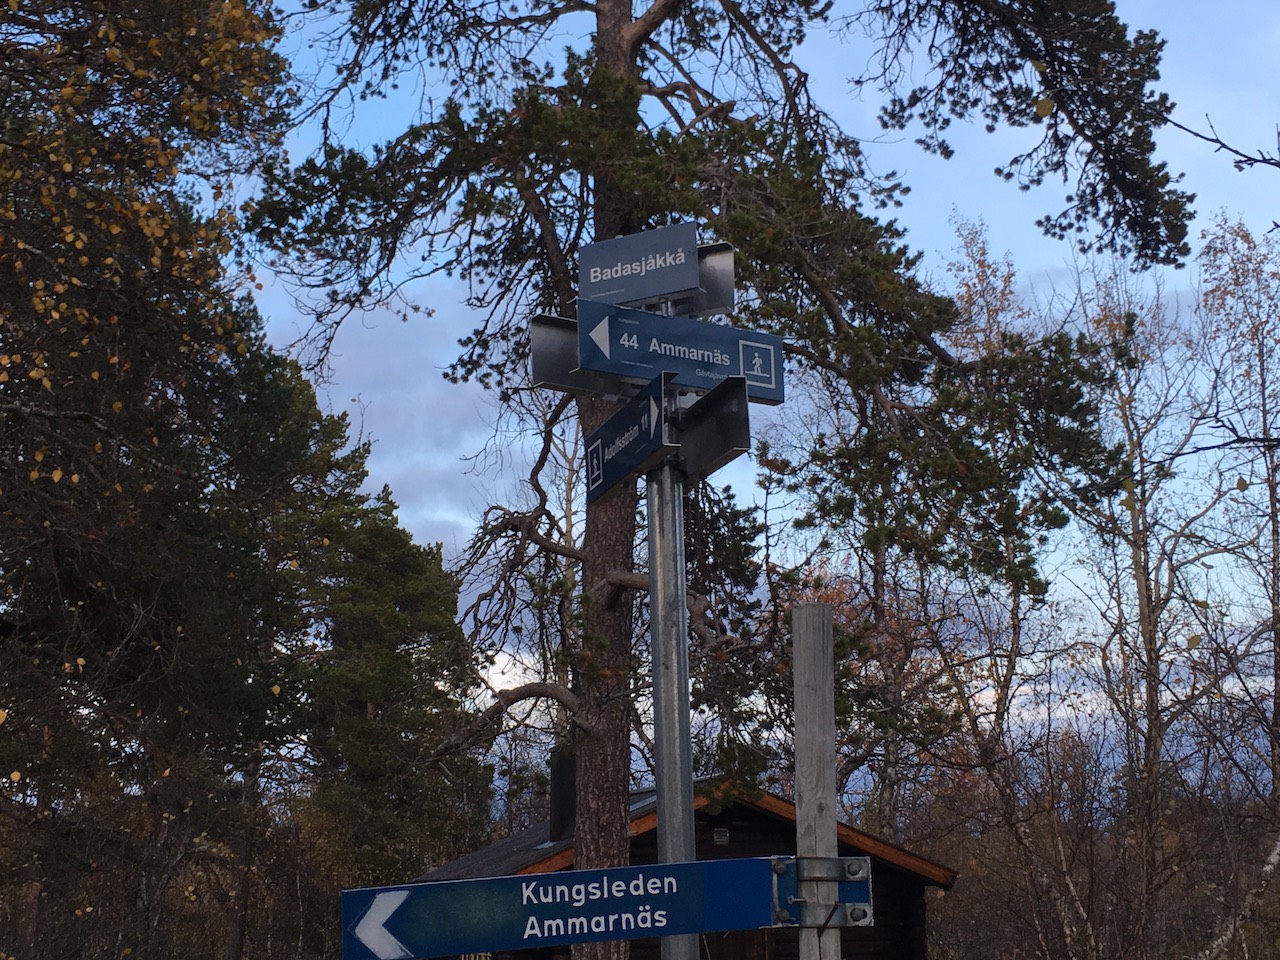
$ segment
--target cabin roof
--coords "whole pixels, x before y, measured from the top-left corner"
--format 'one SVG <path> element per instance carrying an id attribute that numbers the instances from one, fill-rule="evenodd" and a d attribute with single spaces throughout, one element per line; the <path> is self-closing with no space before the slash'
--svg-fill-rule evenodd
<path id="1" fill-rule="evenodd" d="M 544 821 L 493 842 L 485 847 L 417 878 L 420 883 L 483 877 L 546 873 L 574 867 L 574 842 L 572 836 L 556 841 L 548 840 L 548 822 Z M 859 855 L 869 856 L 914 876 L 927 885 L 950 890 L 957 879 L 956 871 L 844 823 L 837 823 L 837 838 L 844 855 L 851 849 Z M 695 797 L 695 811 L 704 810 L 709 804 L 743 806 L 762 815 L 795 823 L 797 810 L 791 801 L 768 792 L 728 795 L 721 791 L 700 792 Z M 657 829 L 656 795 L 653 789 L 632 793 L 629 808 L 629 834 L 633 839 Z"/>

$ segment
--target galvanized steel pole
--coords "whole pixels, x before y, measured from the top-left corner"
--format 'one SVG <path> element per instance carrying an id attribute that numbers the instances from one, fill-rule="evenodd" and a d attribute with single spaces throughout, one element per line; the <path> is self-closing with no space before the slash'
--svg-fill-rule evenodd
<path id="1" fill-rule="evenodd" d="M 655 782 L 657 797 L 658 861 L 665 863 L 696 861 L 693 804 L 688 656 L 688 626 L 683 511 L 683 478 L 677 466 L 669 461 L 647 476 L 647 506 L 649 530 L 650 626 L 654 715 Z M 697 935 L 683 935 L 662 938 L 662 960 L 697 960 L 699 953 Z"/>

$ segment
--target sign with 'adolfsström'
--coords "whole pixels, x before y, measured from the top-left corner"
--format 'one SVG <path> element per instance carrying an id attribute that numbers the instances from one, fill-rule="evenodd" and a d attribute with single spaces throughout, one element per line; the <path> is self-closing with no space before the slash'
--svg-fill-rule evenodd
<path id="1" fill-rule="evenodd" d="M 700 282 L 696 226 L 691 223 L 683 223 L 583 246 L 579 255 L 579 298 L 619 305 L 690 294 L 698 290 Z"/>
<path id="2" fill-rule="evenodd" d="M 525 949 L 562 944 L 759 928 L 775 925 L 779 899 L 795 899 L 794 860 L 788 869 L 775 870 L 771 857 L 693 862 L 439 882 L 342 892 L 343 960 L 399 960 Z"/>
<path id="3" fill-rule="evenodd" d="M 664 458 L 680 448 L 668 439 L 664 405 L 666 387 L 674 375 L 663 374 L 652 381 L 634 398 L 600 427 L 585 438 L 587 475 L 586 499 L 588 504 L 597 502 L 626 478 L 655 466 Z"/>

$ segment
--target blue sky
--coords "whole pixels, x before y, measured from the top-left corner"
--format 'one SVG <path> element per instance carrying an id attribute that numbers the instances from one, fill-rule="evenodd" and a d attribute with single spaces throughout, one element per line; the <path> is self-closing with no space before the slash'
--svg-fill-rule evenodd
<path id="1" fill-rule="evenodd" d="M 371 486 L 392 485 L 403 523 L 421 543 L 442 541 L 449 556 L 463 547 L 494 486 L 503 487 L 524 472 L 516 456 L 507 463 L 507 475 L 477 474 L 468 462 L 490 438 L 496 413 L 491 397 L 473 385 L 450 385 L 441 376 L 458 340 L 474 326 L 459 285 L 443 280 L 420 283 L 413 293 L 418 302 L 435 308 L 435 316 L 416 323 L 372 319 L 345 325 L 335 344 L 332 379 L 321 391 L 330 410 L 349 410 L 356 428 L 373 439 Z M 808 66 L 825 102 L 853 134 L 865 137 L 874 168 L 897 170 L 912 189 L 895 217 L 907 230 L 907 243 L 923 254 L 923 274 L 941 281 L 955 248 L 953 219 L 983 220 L 994 254 L 1008 252 L 1024 277 L 1049 276 L 1065 269 L 1072 253 L 1066 245 L 1041 236 L 1033 221 L 1059 204 L 1063 191 L 1056 183 L 1026 193 L 996 179 L 991 170 L 1036 136 L 1035 129 L 986 134 L 978 127 L 951 131 L 957 156 L 945 161 L 921 152 L 906 135 L 885 136 L 874 122 L 876 104 L 860 100 L 829 62 L 850 62 L 838 56 L 815 58 Z M 1278 152 L 1277 127 L 1280 122 L 1280 76 L 1274 68 L 1280 43 L 1280 5 L 1273 0 L 1221 0 L 1215 4 L 1178 0 L 1117 0 L 1118 14 L 1133 28 L 1154 28 L 1167 40 L 1161 86 L 1179 106 L 1174 116 L 1183 124 L 1207 131 L 1210 120 L 1223 140 L 1249 151 Z M 1221 210 L 1261 233 L 1280 217 L 1280 169 L 1264 167 L 1237 173 L 1227 156 L 1177 130 L 1165 130 L 1159 140 L 1159 157 L 1186 176 L 1182 187 L 1196 194 L 1199 223 Z M 273 295 L 262 303 L 273 339 L 284 344 L 295 334 L 296 322 L 283 298 Z M 738 464 L 731 473 L 736 489 L 751 481 L 750 468 Z M 1191 269 L 1172 275 L 1171 285 L 1191 283 Z"/>

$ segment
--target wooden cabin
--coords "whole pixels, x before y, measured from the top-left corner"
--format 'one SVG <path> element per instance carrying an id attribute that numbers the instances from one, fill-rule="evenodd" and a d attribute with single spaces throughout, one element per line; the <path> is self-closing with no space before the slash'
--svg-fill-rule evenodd
<path id="1" fill-rule="evenodd" d="M 873 925 L 842 929 L 842 957 L 849 960 L 926 960 L 926 889 L 950 890 L 958 876 L 955 871 L 842 823 L 836 826 L 840 856 L 869 856 L 872 870 Z M 760 792 L 741 795 L 701 791 L 695 799 L 695 831 L 697 860 L 795 855 L 795 804 L 772 794 Z M 547 873 L 575 868 L 572 831 L 553 821 L 536 824 L 417 879 L 426 882 Z M 798 929 L 792 926 L 701 935 L 703 960 L 795 960 L 798 956 Z M 630 808 L 631 864 L 640 865 L 657 863 L 656 796 L 652 790 L 633 794 Z M 564 960 L 569 948 L 521 951 L 492 960 Z M 633 960 L 658 960 L 660 952 L 658 939 L 632 940 Z"/>

